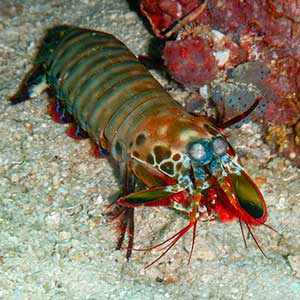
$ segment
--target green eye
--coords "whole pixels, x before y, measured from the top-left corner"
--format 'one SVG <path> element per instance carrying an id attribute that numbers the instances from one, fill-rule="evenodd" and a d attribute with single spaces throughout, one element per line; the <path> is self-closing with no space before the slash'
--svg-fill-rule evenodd
<path id="1" fill-rule="evenodd" d="M 206 155 L 206 151 L 204 146 L 200 143 L 195 143 L 193 144 L 192 144 L 188 152 L 191 158 L 195 160 L 199 160 L 203 159 Z"/>
<path id="2" fill-rule="evenodd" d="M 224 154 L 226 151 L 228 147 L 228 143 L 222 138 L 221 137 L 217 137 L 213 142 L 212 147 L 215 154 L 220 155 Z"/>

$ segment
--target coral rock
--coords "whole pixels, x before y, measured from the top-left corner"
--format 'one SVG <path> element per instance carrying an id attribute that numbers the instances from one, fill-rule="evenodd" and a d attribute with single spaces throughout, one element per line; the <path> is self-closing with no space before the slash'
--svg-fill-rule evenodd
<path id="1" fill-rule="evenodd" d="M 171 41 L 167 42 L 164 51 L 165 63 L 171 75 L 176 81 L 189 85 L 201 85 L 214 79 L 217 73 L 217 62 L 211 50 L 209 40 L 198 37 L 199 38 L 188 39 L 180 41 Z"/>

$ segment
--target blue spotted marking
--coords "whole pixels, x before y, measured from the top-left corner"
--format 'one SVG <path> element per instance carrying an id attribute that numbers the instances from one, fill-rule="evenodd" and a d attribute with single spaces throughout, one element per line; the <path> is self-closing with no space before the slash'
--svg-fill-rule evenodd
<path id="1" fill-rule="evenodd" d="M 194 172 L 196 179 L 203 181 L 205 181 L 206 176 L 206 172 L 204 170 L 201 166 L 197 166 L 195 170 L 194 171 Z"/>

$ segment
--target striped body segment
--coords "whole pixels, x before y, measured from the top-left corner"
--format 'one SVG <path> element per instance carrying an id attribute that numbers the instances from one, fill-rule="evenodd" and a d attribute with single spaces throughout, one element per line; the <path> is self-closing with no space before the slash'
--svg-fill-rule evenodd
<path id="1" fill-rule="evenodd" d="M 123 43 L 109 33 L 87 29 L 63 25 L 49 29 L 37 54 L 33 68 L 24 79 L 19 90 L 11 99 L 12 104 L 17 104 L 35 96 L 45 88 L 49 88 L 56 96 L 58 103 L 57 109 L 62 115 L 72 116 L 79 129 L 95 141 L 100 150 L 110 155 L 118 165 L 123 186 L 123 196 L 115 203 L 120 223 L 119 227 L 120 231 L 117 248 L 120 249 L 127 232 L 128 239 L 127 258 L 132 254 L 134 234 L 134 208 L 140 206 L 165 206 L 173 208 L 189 216 L 189 224 L 162 244 L 168 243 L 159 258 L 171 249 L 174 245 L 189 229 L 193 228 L 193 237 L 190 255 L 193 249 L 197 222 L 217 219 L 226 222 L 238 219 L 240 224 L 244 223 L 255 242 L 259 246 L 252 232 L 252 227 L 264 224 L 267 217 L 267 209 L 262 195 L 253 181 L 246 173 L 240 159 L 233 148 L 222 134 L 221 129 L 205 118 L 188 112 L 171 97 L 128 49 Z M 250 110 L 223 124 L 232 124 L 248 114 Z M 143 190 L 139 190 L 136 181 L 140 181 L 147 187 Z"/>
<path id="2" fill-rule="evenodd" d="M 175 107 L 183 111 L 181 107 L 177 104 L 147 70 L 128 49 L 123 43 L 110 34 L 103 32 L 71 27 L 58 27 L 49 32 L 48 36 L 54 35 L 60 38 L 55 40 L 55 44 L 44 45 L 43 58 L 47 62 L 46 73 L 46 81 L 54 90 L 57 97 L 79 124 L 83 130 L 87 131 L 90 137 L 105 148 L 108 143 L 110 147 L 118 142 L 126 147 L 128 143 L 127 133 L 133 126 L 137 127 L 149 111 L 154 113 L 167 107 Z M 101 141 L 104 136 L 107 142 Z"/>

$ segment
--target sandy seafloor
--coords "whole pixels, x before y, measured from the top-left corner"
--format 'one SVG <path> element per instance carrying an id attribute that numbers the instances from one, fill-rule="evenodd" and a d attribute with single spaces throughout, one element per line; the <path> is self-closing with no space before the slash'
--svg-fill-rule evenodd
<path id="1" fill-rule="evenodd" d="M 191 264 L 186 265 L 191 238 L 190 232 L 158 263 L 145 271 L 144 266 L 157 256 L 158 252 L 135 252 L 131 260 L 127 263 L 123 251 L 115 251 L 116 232 L 113 224 L 108 222 L 105 208 L 111 196 L 118 192 L 119 186 L 112 169 L 106 160 L 97 159 L 90 155 L 90 145 L 88 141 L 76 142 L 66 136 L 65 131 L 66 126 L 54 123 L 47 113 L 47 102 L 44 94 L 28 102 L 11 107 L 6 100 L 13 93 L 30 66 L 39 41 L 45 29 L 55 24 L 65 23 L 107 30 L 118 36 L 137 54 L 144 53 L 150 36 L 139 16 L 133 11 L 125 0 L 71 1 L 17 1 L 1 0 L 0 5 L 0 192 L 1 201 L 0 224 L 0 300 L 47 299 L 111 299 L 156 299 L 238 299 L 293 300 L 300 299 L 300 172 L 287 161 L 270 154 L 269 148 L 263 143 L 260 127 L 254 124 L 246 124 L 239 130 L 231 130 L 230 137 L 252 177 L 262 176 L 267 181 L 261 187 L 269 209 L 268 223 L 278 230 L 278 234 L 263 226 L 256 229 L 255 234 L 267 255 L 268 260 L 260 253 L 252 240 L 248 239 L 248 249 L 244 247 L 238 223 L 222 224 L 218 222 L 199 224 L 196 245 Z M 188 223 L 186 218 L 166 208 L 146 208 L 137 210 L 136 227 L 136 246 L 146 247 L 165 239 Z M 170 88 L 170 83 L 163 79 L 163 84 Z M 172 91 L 176 97 L 181 97 L 180 92 Z"/>

